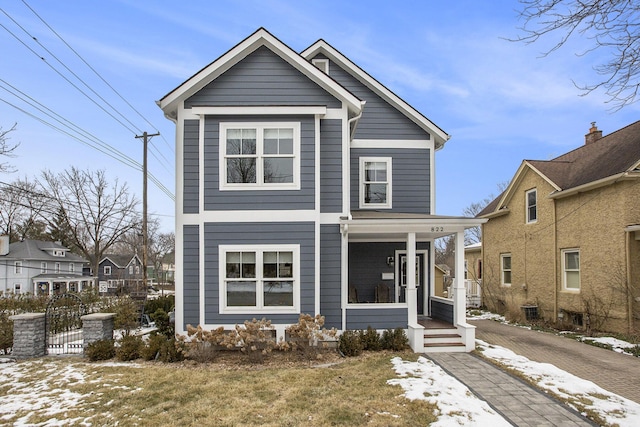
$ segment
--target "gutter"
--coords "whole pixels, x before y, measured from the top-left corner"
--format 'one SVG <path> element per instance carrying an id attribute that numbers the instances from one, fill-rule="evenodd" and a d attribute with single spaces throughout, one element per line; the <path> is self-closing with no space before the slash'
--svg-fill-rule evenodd
<path id="1" fill-rule="evenodd" d="M 348 124 L 350 132 L 350 137 L 349 141 L 352 141 L 354 136 L 355 136 L 355 133 L 357 126 L 359 120 L 362 116 L 366 101 L 359 101 L 361 102 L 361 106 L 360 111 L 357 115 L 348 120 Z M 352 129 L 352 123 L 354 123 Z"/>
<path id="2" fill-rule="evenodd" d="M 612 184 L 622 179 L 631 179 L 640 177 L 637 173 L 626 171 L 605 178 L 587 183 L 567 190 L 555 192 L 547 196 L 551 199 L 558 199 L 574 195 L 581 192 L 584 192 L 602 187 L 608 185 Z"/>

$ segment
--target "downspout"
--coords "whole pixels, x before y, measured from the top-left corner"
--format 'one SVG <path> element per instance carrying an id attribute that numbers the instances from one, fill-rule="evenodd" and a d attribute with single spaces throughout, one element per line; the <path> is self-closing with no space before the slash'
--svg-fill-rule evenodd
<path id="1" fill-rule="evenodd" d="M 552 217 L 553 225 L 553 272 L 554 276 L 553 280 L 554 288 L 553 292 L 554 298 L 554 311 L 553 318 L 554 322 L 558 322 L 558 283 L 557 276 L 558 278 L 557 265 L 557 220 L 556 222 L 557 214 L 557 205 L 555 199 L 552 199 L 553 207 L 553 219 Z"/>
<path id="2" fill-rule="evenodd" d="M 349 141 L 352 141 L 354 136 L 355 136 L 355 133 L 357 126 L 359 120 L 362 116 L 366 101 L 361 101 L 361 108 L 359 113 L 355 116 L 348 120 L 349 131 L 350 131 Z M 351 127 L 354 122 L 356 123 L 354 124 L 353 125 L 353 130 Z"/>
<path id="3" fill-rule="evenodd" d="M 633 327 L 633 297 L 632 293 L 630 289 L 631 285 L 631 264 L 630 243 L 631 245 L 630 235 L 631 231 L 625 231 L 625 250 L 626 272 L 625 278 L 626 280 L 625 288 L 627 295 L 627 311 L 628 333 L 631 334 Z"/>

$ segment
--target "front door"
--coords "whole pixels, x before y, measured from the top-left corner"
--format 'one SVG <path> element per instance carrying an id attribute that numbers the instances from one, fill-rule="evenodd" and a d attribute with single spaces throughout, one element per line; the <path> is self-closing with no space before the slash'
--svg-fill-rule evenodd
<path id="1" fill-rule="evenodd" d="M 421 251 L 417 251 L 416 258 L 416 276 L 417 298 L 417 314 L 420 315 L 426 314 L 424 312 L 425 273 L 425 258 L 426 253 Z M 396 277 L 399 277 L 396 284 L 397 290 L 396 294 L 400 303 L 406 302 L 406 284 L 407 286 L 406 261 L 407 257 L 406 252 L 398 252 L 396 265 L 397 265 Z"/>

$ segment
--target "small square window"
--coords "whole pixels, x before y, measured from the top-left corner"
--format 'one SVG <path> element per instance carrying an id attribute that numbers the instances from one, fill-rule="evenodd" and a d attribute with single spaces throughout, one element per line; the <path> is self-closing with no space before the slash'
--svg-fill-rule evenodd
<path id="1" fill-rule="evenodd" d="M 112 266 L 104 266 L 103 268 L 103 272 L 105 276 L 110 276 L 112 272 L 111 267 Z"/>

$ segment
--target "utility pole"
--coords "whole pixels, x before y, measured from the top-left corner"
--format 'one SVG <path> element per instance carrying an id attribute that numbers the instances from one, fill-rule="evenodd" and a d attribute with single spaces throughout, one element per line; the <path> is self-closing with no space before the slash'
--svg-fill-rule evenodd
<path id="1" fill-rule="evenodd" d="M 143 218 L 142 228 L 143 240 L 143 257 L 142 261 L 143 265 L 143 278 L 144 294 L 146 295 L 148 291 L 147 278 L 148 237 L 147 222 L 147 162 L 148 142 L 151 137 L 160 135 L 159 133 L 149 134 L 145 131 L 141 136 L 136 135 L 136 138 L 143 138 Z"/>

